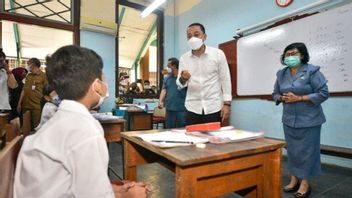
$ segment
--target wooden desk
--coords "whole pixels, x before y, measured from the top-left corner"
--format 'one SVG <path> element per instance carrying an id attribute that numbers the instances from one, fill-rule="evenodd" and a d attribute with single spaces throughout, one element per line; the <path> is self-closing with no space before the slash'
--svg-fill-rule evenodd
<path id="1" fill-rule="evenodd" d="M 9 115 L 8 113 L 0 113 L 0 149 L 2 149 L 6 144 L 6 124 L 8 123 Z"/>
<path id="2" fill-rule="evenodd" d="M 119 119 L 117 120 L 111 120 L 103 121 L 99 121 L 101 124 L 104 130 L 104 136 L 107 142 L 107 143 L 114 142 L 120 142 L 121 140 L 121 132 L 125 131 L 125 122 L 127 122 L 123 119 Z"/>
<path id="3" fill-rule="evenodd" d="M 153 127 L 153 113 L 146 112 L 142 111 L 130 111 L 126 110 L 125 114 L 125 118 L 127 122 L 127 131 L 146 130 L 152 129 Z"/>
<path id="4" fill-rule="evenodd" d="M 124 163 L 125 179 L 132 180 L 136 180 L 137 171 L 136 166 L 147 163 L 158 162 L 174 171 L 176 175 L 176 198 L 207 197 L 216 197 L 231 192 L 235 192 L 245 197 L 271 197 L 276 198 L 281 197 L 281 149 L 284 145 L 283 141 L 274 140 L 265 138 L 242 142 L 221 144 L 207 144 L 205 149 L 198 148 L 194 145 L 182 147 L 178 147 L 166 149 L 162 149 L 149 144 L 138 138 L 132 136 L 133 134 L 151 132 L 153 131 L 145 131 L 143 132 L 136 132 L 122 133 L 122 137 L 124 148 Z"/>

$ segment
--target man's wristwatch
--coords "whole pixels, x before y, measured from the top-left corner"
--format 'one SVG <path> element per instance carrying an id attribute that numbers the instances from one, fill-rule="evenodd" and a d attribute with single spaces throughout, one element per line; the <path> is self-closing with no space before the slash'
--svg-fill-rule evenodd
<path id="1" fill-rule="evenodd" d="M 230 106 L 231 106 L 231 102 L 224 102 L 223 105 Z"/>

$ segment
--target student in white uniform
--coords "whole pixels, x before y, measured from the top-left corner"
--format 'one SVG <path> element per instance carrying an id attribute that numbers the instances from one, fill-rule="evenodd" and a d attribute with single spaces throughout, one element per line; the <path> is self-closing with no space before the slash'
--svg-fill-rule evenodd
<path id="1" fill-rule="evenodd" d="M 42 108 L 40 123 L 39 124 L 35 129 L 37 131 L 52 117 L 57 110 L 59 105 L 61 101 L 56 92 L 49 84 L 46 84 L 43 89 L 43 96 L 41 104 Z"/>
<path id="2" fill-rule="evenodd" d="M 120 186 L 112 185 L 107 175 L 109 156 L 101 125 L 88 111 L 92 108 L 101 104 L 109 91 L 107 85 L 102 79 L 102 59 L 92 50 L 75 46 L 66 46 L 57 50 L 52 56 L 47 58 L 47 67 L 46 72 L 49 82 L 63 100 L 54 116 L 48 121 L 33 135 L 26 137 L 19 154 L 15 173 L 14 198 L 32 198 L 72 197 L 93 198 L 118 197 L 146 197 L 149 190 L 145 185 L 133 182 L 126 182 Z"/>

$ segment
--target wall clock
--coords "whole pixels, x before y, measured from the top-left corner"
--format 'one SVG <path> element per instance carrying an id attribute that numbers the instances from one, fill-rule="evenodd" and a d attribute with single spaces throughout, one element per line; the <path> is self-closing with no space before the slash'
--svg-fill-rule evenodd
<path id="1" fill-rule="evenodd" d="M 294 1 L 292 0 L 275 0 L 277 5 L 280 7 L 286 7 L 292 3 Z"/>

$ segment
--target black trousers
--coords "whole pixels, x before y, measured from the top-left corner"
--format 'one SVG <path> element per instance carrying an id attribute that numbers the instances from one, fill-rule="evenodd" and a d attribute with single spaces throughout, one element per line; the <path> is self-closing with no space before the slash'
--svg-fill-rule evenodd
<path id="1" fill-rule="evenodd" d="M 221 111 L 220 111 L 210 114 L 205 115 L 203 110 L 202 114 L 198 114 L 188 111 L 187 110 L 187 114 L 186 123 L 188 125 L 199 124 L 213 122 L 220 122 L 221 120 Z"/>

